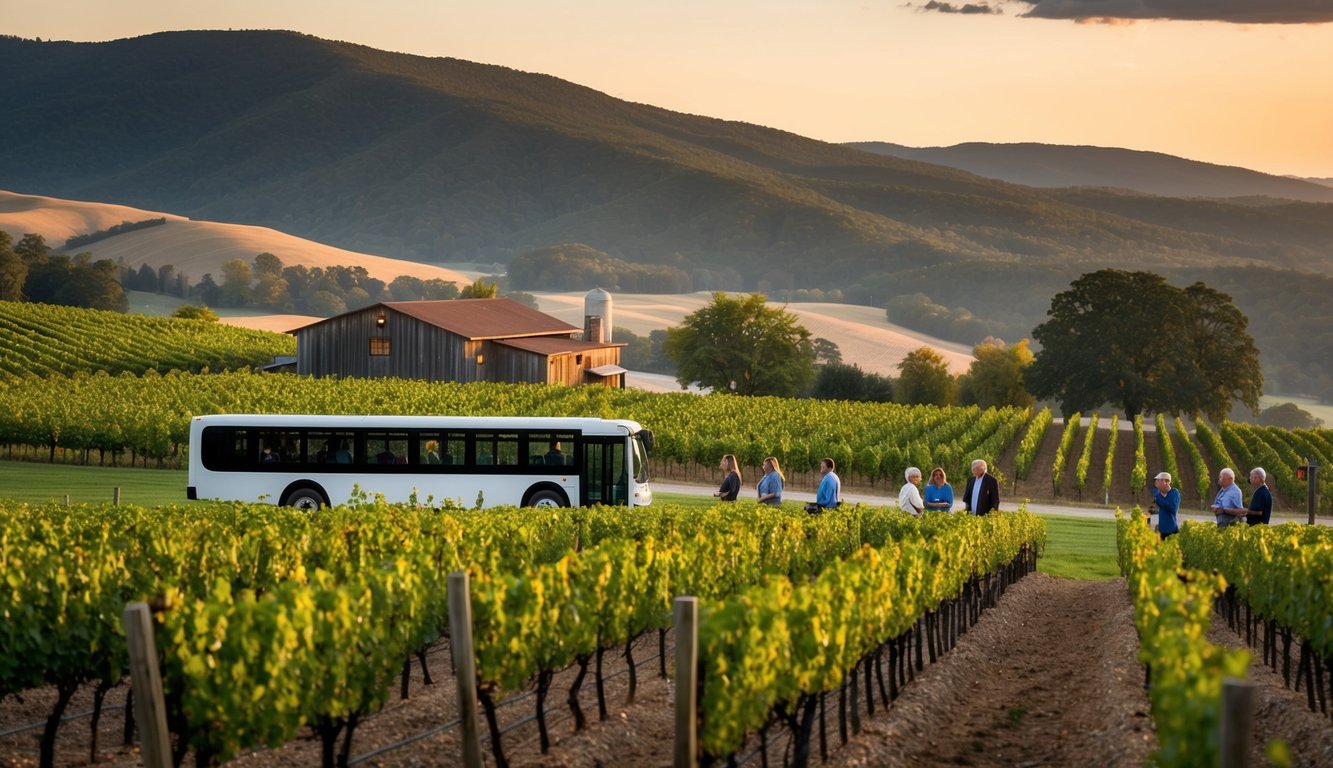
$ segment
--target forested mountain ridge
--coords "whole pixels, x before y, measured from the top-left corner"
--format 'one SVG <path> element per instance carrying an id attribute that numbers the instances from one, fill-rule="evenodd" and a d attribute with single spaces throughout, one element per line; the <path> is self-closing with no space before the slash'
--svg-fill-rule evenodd
<path id="1" fill-rule="evenodd" d="M 1102 266 L 1167 263 L 1211 266 L 1260 262 L 1289 267 L 1328 257 L 1264 218 L 1251 232 L 1213 231 L 1213 216 L 1195 216 L 1188 227 L 1144 216 L 1134 209 L 1012 185 L 925 163 L 880 156 L 759 126 L 688 115 L 623 101 L 552 77 L 456 60 L 397 54 L 285 32 L 177 32 L 103 43 L 69 43 L 0 39 L 0 99 L 11 107 L 0 115 L 0 162 L 10 189 L 82 199 L 102 199 L 208 219 L 268 226 L 345 248 L 421 260 L 498 258 L 559 243 L 583 242 L 627 261 L 667 263 L 695 273 L 700 287 L 837 286 L 877 273 L 959 261 Z M 1311 234 L 1318 243 L 1333 243 L 1333 220 Z"/>
<path id="2" fill-rule="evenodd" d="M 1172 197 L 1238 198 L 1267 197 L 1308 202 L 1333 203 L 1333 190 L 1318 179 L 1302 179 L 1272 175 L 1240 167 L 1196 161 L 1161 153 L 1120 148 L 1029 143 L 998 143 L 970 142 L 944 147 L 911 147 L 885 142 L 849 142 L 852 147 L 879 154 L 941 165 L 987 177 L 1040 188 L 1099 187 Z"/>

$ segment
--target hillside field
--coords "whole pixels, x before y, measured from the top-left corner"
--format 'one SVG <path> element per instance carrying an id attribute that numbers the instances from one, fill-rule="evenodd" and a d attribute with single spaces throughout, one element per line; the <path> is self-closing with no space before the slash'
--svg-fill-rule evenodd
<path id="1" fill-rule="evenodd" d="M 0 191 L 0 230 L 7 231 L 16 242 L 28 232 L 42 235 L 50 247 L 59 248 L 72 236 L 92 233 L 126 222 L 166 218 L 164 225 L 123 233 L 75 249 L 90 254 L 94 260 L 109 259 L 136 270 L 145 264 L 156 270 L 167 263 L 196 282 L 208 273 L 221 282 L 221 264 L 234 258 L 248 262 L 264 251 L 276 255 L 284 265 L 326 268 L 333 266 L 359 266 L 386 283 L 401 275 L 456 282 L 461 288 L 472 278 L 444 267 L 360 253 L 292 236 L 271 228 L 189 219 L 183 216 L 103 203 L 78 201 Z"/>

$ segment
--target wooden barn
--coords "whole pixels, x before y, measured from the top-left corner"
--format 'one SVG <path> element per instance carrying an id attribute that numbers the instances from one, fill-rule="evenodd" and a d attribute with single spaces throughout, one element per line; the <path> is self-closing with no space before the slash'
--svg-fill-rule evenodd
<path id="1" fill-rule="evenodd" d="M 580 329 L 509 298 L 430 301 L 384 302 L 355 310 L 290 331 L 297 339 L 297 372 L 303 375 L 369 378 L 388 377 L 442 381 L 500 381 L 575 385 L 588 383 L 623 387 L 625 370 L 619 366 L 621 344 L 575 339 Z M 596 322 L 593 336 L 601 336 Z"/>

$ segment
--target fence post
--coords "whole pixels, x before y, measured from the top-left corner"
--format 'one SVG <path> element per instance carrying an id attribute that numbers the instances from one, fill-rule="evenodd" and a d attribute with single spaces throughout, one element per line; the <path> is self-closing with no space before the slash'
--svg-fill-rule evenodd
<path id="1" fill-rule="evenodd" d="M 1248 681 L 1228 678 L 1223 682 L 1222 713 L 1220 725 L 1220 755 L 1219 765 L 1223 768 L 1247 768 L 1249 764 L 1249 751 L 1251 739 L 1251 721 L 1253 714 L 1253 687 Z"/>
<path id="2" fill-rule="evenodd" d="M 675 663 L 675 732 L 673 768 L 696 768 L 698 764 L 698 718 L 697 707 L 698 673 L 698 597 L 681 596 L 674 599 Z"/>
<path id="3" fill-rule="evenodd" d="M 166 719 L 163 689 L 157 659 L 151 613 L 147 603 L 137 602 L 126 605 L 123 614 L 123 624 L 126 634 L 134 702 L 134 714 L 141 736 L 140 741 L 144 765 L 148 768 L 172 768 L 171 748 Z"/>
<path id="4" fill-rule="evenodd" d="M 113 487 L 113 506 L 120 506 L 121 491 L 121 487 Z"/>
<path id="5" fill-rule="evenodd" d="M 1316 520 L 1316 514 L 1318 501 L 1317 488 L 1317 472 L 1319 466 L 1315 457 L 1311 456 L 1307 458 L 1308 485 L 1307 495 L 1308 524 L 1314 525 Z"/>
<path id="6" fill-rule="evenodd" d="M 469 578 L 466 572 L 453 572 L 448 575 L 447 597 L 448 601 L 450 642 L 458 693 L 458 703 L 462 744 L 462 756 L 464 768 L 483 768 L 480 743 L 475 660 L 473 644 Z"/>

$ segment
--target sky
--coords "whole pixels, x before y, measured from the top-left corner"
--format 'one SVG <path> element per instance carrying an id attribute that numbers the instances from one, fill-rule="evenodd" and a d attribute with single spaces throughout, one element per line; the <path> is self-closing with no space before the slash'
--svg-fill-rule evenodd
<path id="1" fill-rule="evenodd" d="M 285 29 L 412 54 L 453 57 L 553 75 L 628 100 L 695 114 L 760 124 L 831 142 L 884 141 L 913 146 L 945 146 L 962 142 L 1030 142 L 1126 147 L 1286 175 L 1333 178 L 1333 0 L 885 0 L 677 0 L 668 4 L 624 0 L 109 0 L 0 0 L 0 33 L 29 38 L 100 41 L 180 29 Z"/>

